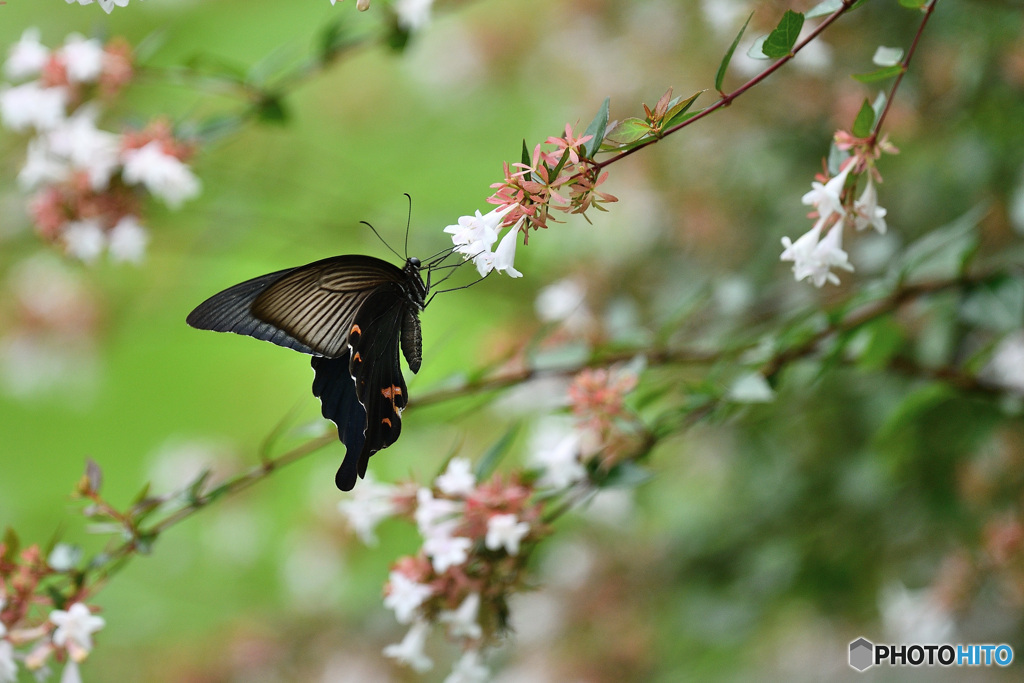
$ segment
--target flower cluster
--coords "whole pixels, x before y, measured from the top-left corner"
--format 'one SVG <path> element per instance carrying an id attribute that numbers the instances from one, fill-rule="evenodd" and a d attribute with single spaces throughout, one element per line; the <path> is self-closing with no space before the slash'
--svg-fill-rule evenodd
<path id="1" fill-rule="evenodd" d="M 584 445 L 588 452 L 605 451 L 605 458 L 610 458 L 621 449 L 617 448 L 626 435 L 622 425 L 630 416 L 624 404 L 624 397 L 637 386 L 638 375 L 634 368 L 619 367 L 611 369 L 605 368 L 585 369 L 575 377 L 568 390 L 572 414 L 576 416 L 580 430 L 585 436 Z"/>
<path id="2" fill-rule="evenodd" d="M 871 226 L 880 234 L 885 234 L 887 227 L 885 220 L 886 210 L 878 205 L 875 182 L 882 182 L 874 162 L 884 153 L 895 153 L 899 151 L 885 138 L 857 138 L 845 131 L 838 131 L 835 137 L 836 147 L 848 155 L 841 165 L 838 173 L 834 177 L 820 176 L 812 183 L 812 190 L 803 195 L 802 202 L 815 208 L 810 217 L 817 219 L 812 229 L 793 242 L 789 237 L 782 237 L 784 250 L 779 259 L 793 262 L 793 273 L 797 282 L 808 278 L 820 289 L 827 281 L 838 285 L 839 279 L 832 269 L 855 270 L 842 246 L 843 229 L 848 225 L 859 231 Z M 859 198 L 853 200 L 857 179 L 866 175 L 866 184 Z"/>
<path id="3" fill-rule="evenodd" d="M 607 178 L 589 157 L 585 145 L 593 136 L 589 135 L 577 136 L 567 123 L 564 136 L 549 137 L 544 143 L 553 149 L 546 151 L 538 143 L 529 162 L 504 163 L 504 181 L 490 185 L 496 192 L 486 200 L 498 207 L 485 215 L 477 211 L 474 215 L 461 217 L 458 222 L 445 228 L 452 238 L 458 252 L 467 260 L 472 259 L 483 277 L 492 270 L 505 271 L 513 278 L 522 274 L 513 267 L 517 237 L 521 231 L 527 244 L 530 230 L 547 229 L 552 210 L 583 215 L 591 206 L 603 211 L 602 202 L 615 202 L 618 198 L 596 190 Z M 502 228 L 509 229 L 495 250 L 491 250 Z"/>
<path id="4" fill-rule="evenodd" d="M 26 161 L 18 176 L 19 186 L 32 194 L 28 207 L 36 230 L 44 239 L 61 245 L 67 253 L 91 263 L 106 251 L 114 261 L 141 262 L 149 238 L 139 219 L 145 190 L 175 208 L 199 193 L 201 184 L 186 164 L 193 148 L 175 139 L 167 122 L 155 121 L 144 130 L 117 134 L 97 127 L 101 107 L 91 96 L 111 97 L 132 79 L 131 50 L 124 42 L 115 40 L 104 46 L 100 41 L 71 33 L 60 48 L 52 51 L 40 43 L 37 29 L 28 29 L 10 50 L 4 71 L 11 80 L 35 79 L 0 90 L 0 120 L 6 128 L 18 132 L 31 132 Z"/>
<path id="5" fill-rule="evenodd" d="M 548 532 L 542 520 L 543 502 L 533 501 L 533 486 L 515 477 L 504 479 L 498 476 L 478 483 L 468 460 L 454 457 L 430 489 L 372 483 L 350 500 L 339 506 L 363 540 L 372 539 L 373 526 L 386 516 L 401 515 L 415 522 L 424 541 L 418 554 L 401 558 L 393 565 L 385 591 L 384 603 L 402 624 L 412 625 L 402 642 L 385 647 L 384 654 L 421 672 L 434 666 L 423 647 L 433 624 L 444 626 L 450 638 L 459 643 L 464 653 L 447 681 L 485 680 L 489 673 L 482 663 L 483 651 L 505 631 L 508 595 L 522 586 L 528 550 Z"/>
<path id="6" fill-rule="evenodd" d="M 51 658 L 65 665 L 61 682 L 77 682 L 81 680 L 77 665 L 87 658 L 93 647 L 93 634 L 105 626 L 104 619 L 94 615 L 89 607 L 74 597 L 61 605 L 54 604 L 54 596 L 60 595 L 47 580 L 71 568 L 64 565 L 66 559 L 62 553 L 64 546 L 58 545 L 49 558 L 44 558 L 38 546 L 33 545 L 18 553 L 9 536 L 0 547 L 0 681 L 17 681 L 19 660 L 41 680 L 48 675 L 48 664 Z"/>

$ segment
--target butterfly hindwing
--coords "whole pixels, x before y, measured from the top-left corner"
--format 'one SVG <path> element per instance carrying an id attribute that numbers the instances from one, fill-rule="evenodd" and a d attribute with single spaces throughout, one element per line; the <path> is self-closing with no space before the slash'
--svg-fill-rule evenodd
<path id="1" fill-rule="evenodd" d="M 356 395 L 355 384 L 350 372 L 350 351 L 337 358 L 313 357 L 312 364 L 315 374 L 312 390 L 314 395 L 321 400 L 321 411 L 323 416 L 335 423 L 338 429 L 339 438 L 346 447 L 346 457 L 336 476 L 336 484 L 339 489 L 350 491 L 356 481 L 359 456 L 364 449 L 366 424 L 366 412 Z"/>
<path id="2" fill-rule="evenodd" d="M 399 437 L 401 430 L 401 412 L 408 403 L 408 392 L 401 370 L 399 355 L 400 326 L 409 306 L 398 284 L 391 286 L 383 286 L 369 296 L 357 314 L 349 332 L 350 370 L 356 397 L 366 412 L 364 442 L 361 450 L 349 448 L 336 480 L 341 490 L 349 490 L 354 486 L 356 473 L 360 477 L 364 477 L 369 458 L 374 453 L 393 444 Z"/>

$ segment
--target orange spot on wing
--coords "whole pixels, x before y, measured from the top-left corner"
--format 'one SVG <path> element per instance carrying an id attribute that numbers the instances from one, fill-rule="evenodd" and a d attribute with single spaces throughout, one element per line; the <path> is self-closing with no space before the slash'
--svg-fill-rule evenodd
<path id="1" fill-rule="evenodd" d="M 381 422 L 389 427 L 392 427 L 392 423 L 390 419 L 388 418 L 383 418 Z"/>
<path id="2" fill-rule="evenodd" d="M 362 360 L 360 355 L 359 352 L 355 352 L 354 357 L 353 355 L 353 360 L 357 362 L 361 362 Z"/>
<path id="3" fill-rule="evenodd" d="M 361 335 L 361 329 L 359 325 L 358 324 L 354 324 L 351 329 L 350 331 L 350 335 L 354 334 L 359 335 Z"/>

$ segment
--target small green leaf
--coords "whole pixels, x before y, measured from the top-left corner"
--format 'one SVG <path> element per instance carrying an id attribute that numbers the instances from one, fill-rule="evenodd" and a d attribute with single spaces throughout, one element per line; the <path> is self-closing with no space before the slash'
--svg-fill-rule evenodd
<path id="1" fill-rule="evenodd" d="M 203 489 L 212 474 L 212 469 L 206 468 L 189 484 L 186 493 L 189 503 L 194 505 L 199 503 L 203 493 Z"/>
<path id="2" fill-rule="evenodd" d="M 858 331 L 854 344 L 859 347 L 856 360 L 859 366 L 868 370 L 880 370 L 885 368 L 904 346 L 905 338 L 902 328 L 889 317 L 883 317 L 865 326 Z"/>
<path id="3" fill-rule="evenodd" d="M 592 139 L 586 143 L 585 147 L 587 156 L 591 159 L 593 159 L 604 139 L 609 119 L 609 114 L 610 98 L 606 97 L 599 110 L 587 128 L 584 135 L 593 135 Z"/>
<path id="4" fill-rule="evenodd" d="M 20 549 L 20 541 L 16 532 L 12 527 L 8 526 L 5 530 L 2 541 L 4 546 L 4 551 L 0 559 L 6 562 L 14 562 Z"/>
<path id="5" fill-rule="evenodd" d="M 811 9 L 805 14 L 806 18 L 812 18 L 829 15 L 833 13 L 842 7 L 842 0 L 824 0 Z"/>
<path id="6" fill-rule="evenodd" d="M 484 481 L 493 473 L 502 459 L 507 453 L 519 428 L 518 422 L 510 426 L 498 441 L 486 452 L 477 465 L 474 473 L 478 482 Z"/>
<path id="7" fill-rule="evenodd" d="M 756 39 L 747 51 L 746 55 L 750 58 L 758 60 L 768 60 L 769 58 L 764 52 L 764 44 L 768 37 L 767 34 Z"/>
<path id="8" fill-rule="evenodd" d="M 522 145 L 521 162 L 524 166 L 530 167 L 531 163 L 531 154 L 526 141 L 524 137 Z"/>
<path id="9" fill-rule="evenodd" d="M 903 67 L 900 63 L 893 66 L 883 67 L 867 73 L 855 74 L 852 77 L 856 80 L 863 83 L 868 83 L 887 79 L 895 76 L 903 71 Z"/>
<path id="10" fill-rule="evenodd" d="M 635 488 L 653 479 L 654 475 L 647 469 L 632 461 L 627 460 L 618 464 L 608 471 L 605 477 L 599 480 L 598 485 L 602 488 L 612 487 L 629 488 Z"/>
<path id="11" fill-rule="evenodd" d="M 875 113 L 869 101 L 865 99 L 852 127 L 851 132 L 855 137 L 861 138 L 865 138 L 870 135 L 875 119 Z"/>
<path id="12" fill-rule="evenodd" d="M 664 118 L 664 129 L 684 120 L 686 112 L 690 109 L 696 100 L 706 90 L 701 90 L 696 92 L 688 98 L 679 100 L 670 106 Z"/>
<path id="13" fill-rule="evenodd" d="M 721 62 L 715 78 L 715 89 L 721 92 L 726 72 L 735 50 L 753 15 L 753 11 L 747 19 L 728 50 L 724 56 Z"/>
<path id="14" fill-rule="evenodd" d="M 257 119 L 264 122 L 279 124 L 285 123 L 288 119 L 288 113 L 279 95 L 271 93 L 263 93 L 261 97 L 254 107 Z"/>
<path id="15" fill-rule="evenodd" d="M 777 27 L 767 37 L 763 46 L 763 52 L 768 58 L 776 59 L 789 55 L 798 38 L 804 22 L 804 15 L 787 9 Z"/>
<path id="16" fill-rule="evenodd" d="M 833 141 L 830 146 L 829 155 L 827 161 L 827 166 L 830 176 L 834 176 L 838 174 L 842 165 L 850 156 L 850 152 L 840 149 Z"/>
<path id="17" fill-rule="evenodd" d="M 328 23 L 322 30 L 318 39 L 318 52 L 321 63 L 328 63 L 345 44 L 344 38 L 345 34 L 342 29 L 344 23 L 340 17 L 344 15 L 339 14 L 339 19 Z"/>
<path id="18" fill-rule="evenodd" d="M 618 144 L 627 144 L 635 142 L 639 140 L 652 132 L 650 125 L 642 119 L 631 117 L 622 121 L 610 132 L 605 137 L 606 141 Z"/>
<path id="19" fill-rule="evenodd" d="M 960 318 L 974 326 L 1003 333 L 1020 328 L 1024 320 L 1024 280 L 1007 277 L 995 281 L 983 283 L 972 290 L 960 308 Z"/>
<path id="20" fill-rule="evenodd" d="M 979 241 L 977 226 L 989 210 L 987 205 L 978 205 L 948 225 L 933 230 L 909 245 L 894 265 L 902 279 L 911 283 L 958 276 L 976 252 Z"/>
<path id="21" fill-rule="evenodd" d="M 876 120 L 880 116 L 886 105 L 887 101 L 887 97 L 885 93 L 880 91 L 872 104 L 872 108 L 875 113 Z"/>
<path id="22" fill-rule="evenodd" d="M 899 64 L 903 57 L 904 53 L 903 48 L 893 47 L 879 46 L 873 56 L 872 61 L 875 65 L 883 67 L 893 66 Z"/>

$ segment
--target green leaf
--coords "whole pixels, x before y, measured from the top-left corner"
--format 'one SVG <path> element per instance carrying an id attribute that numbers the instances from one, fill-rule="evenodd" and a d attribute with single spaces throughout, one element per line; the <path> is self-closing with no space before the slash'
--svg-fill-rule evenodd
<path id="1" fill-rule="evenodd" d="M 959 275 L 977 250 L 979 239 L 977 228 L 981 220 L 988 212 L 988 205 L 978 205 L 948 225 L 938 228 L 920 238 L 908 246 L 895 264 L 897 275 L 909 282 L 917 282 L 954 277 Z"/>
<path id="2" fill-rule="evenodd" d="M 876 120 L 880 116 L 886 105 L 887 101 L 887 97 L 885 93 L 880 91 L 872 104 L 872 108 L 875 113 Z"/>
<path id="3" fill-rule="evenodd" d="M 491 476 L 500 462 L 507 453 L 519 429 L 519 424 L 515 423 L 509 427 L 501 438 L 491 446 L 478 463 L 474 473 L 478 482 L 483 481 Z"/>
<path id="4" fill-rule="evenodd" d="M 829 155 L 827 161 L 827 166 L 830 176 L 834 176 L 838 174 L 841 166 L 850 156 L 850 152 L 840 149 L 833 140 L 830 146 Z"/>
<path id="5" fill-rule="evenodd" d="M 894 66 L 900 63 L 904 54 L 903 48 L 893 47 L 879 46 L 876 51 L 871 61 L 876 65 L 882 67 Z"/>
<path id="6" fill-rule="evenodd" d="M 345 46 L 345 34 L 342 29 L 344 22 L 340 17 L 344 15 L 339 13 L 339 19 L 328 23 L 322 30 L 318 38 L 318 53 L 321 64 L 327 63 L 336 55 L 339 50 Z"/>
<path id="7" fill-rule="evenodd" d="M 899 4 L 904 7 L 912 9 L 921 9 L 926 5 L 928 0 L 899 0 Z"/>
<path id="8" fill-rule="evenodd" d="M 769 58 L 764 52 L 764 44 L 768 37 L 768 34 L 761 36 L 755 40 L 751 46 L 747 51 L 746 55 L 750 58 L 758 60 L 768 60 Z"/>
<path id="9" fill-rule="evenodd" d="M 671 105 L 665 115 L 663 127 L 667 128 L 686 119 L 685 114 L 692 106 L 696 100 L 705 90 L 699 90 L 689 97 L 685 99 L 681 99 Z"/>
<path id="10" fill-rule="evenodd" d="M 851 132 L 855 137 L 864 138 L 870 135 L 875 119 L 875 113 L 869 101 L 865 99 L 860 110 L 857 115 L 851 130 Z"/>
<path id="11" fill-rule="evenodd" d="M 598 483 L 601 488 L 615 487 L 626 488 L 635 488 L 653 479 L 654 475 L 647 469 L 632 461 L 624 461 L 614 466 Z"/>
<path id="12" fill-rule="evenodd" d="M 632 117 L 622 120 L 611 132 L 606 135 L 605 139 L 609 142 L 619 144 L 627 144 L 635 142 L 641 139 L 652 132 L 650 125 L 642 119 Z"/>
<path id="13" fill-rule="evenodd" d="M 767 37 L 763 46 L 763 51 L 766 56 L 773 59 L 780 58 L 791 54 L 792 49 L 796 42 L 804 22 L 803 14 L 787 10 L 777 26 Z"/>
<path id="14" fill-rule="evenodd" d="M 894 357 L 900 352 L 904 345 L 905 339 L 902 328 L 893 320 L 889 317 L 883 317 L 861 328 L 856 335 L 852 345 L 858 347 L 857 362 L 860 367 L 869 370 L 880 370 L 886 368 Z"/>
<path id="15" fill-rule="evenodd" d="M 255 110 L 256 116 L 259 121 L 279 124 L 285 123 L 289 117 L 280 95 L 271 93 L 263 93 L 260 99 L 255 105 Z"/>
<path id="16" fill-rule="evenodd" d="M 722 87 L 727 69 L 735 50 L 753 15 L 752 11 L 723 58 L 718 69 L 715 80 L 715 88 L 721 93 Z"/>
<path id="17" fill-rule="evenodd" d="M 4 550 L 0 560 L 7 562 L 12 562 L 16 561 L 18 553 L 20 549 L 20 541 L 16 532 L 12 527 L 8 526 L 5 530 L 2 541 L 4 546 Z"/>
<path id="18" fill-rule="evenodd" d="M 584 135 L 592 135 L 593 137 L 585 146 L 587 156 L 592 159 L 596 155 L 605 136 L 609 119 L 609 114 L 610 98 L 606 97 L 599 110 L 587 128 Z"/>
<path id="19" fill-rule="evenodd" d="M 812 18 L 829 15 L 833 13 L 842 7 L 842 0 L 824 0 L 811 9 L 805 14 L 806 18 Z"/>
<path id="20" fill-rule="evenodd" d="M 1007 277 L 995 281 L 982 283 L 971 291 L 959 310 L 961 319 L 977 327 L 988 329 L 1003 333 L 1020 328 L 1024 320 L 1024 280 Z"/>
<path id="21" fill-rule="evenodd" d="M 904 70 L 901 64 L 891 66 L 883 67 L 867 73 L 855 74 L 852 77 L 856 80 L 863 83 L 868 83 L 887 79 L 896 76 Z"/>

